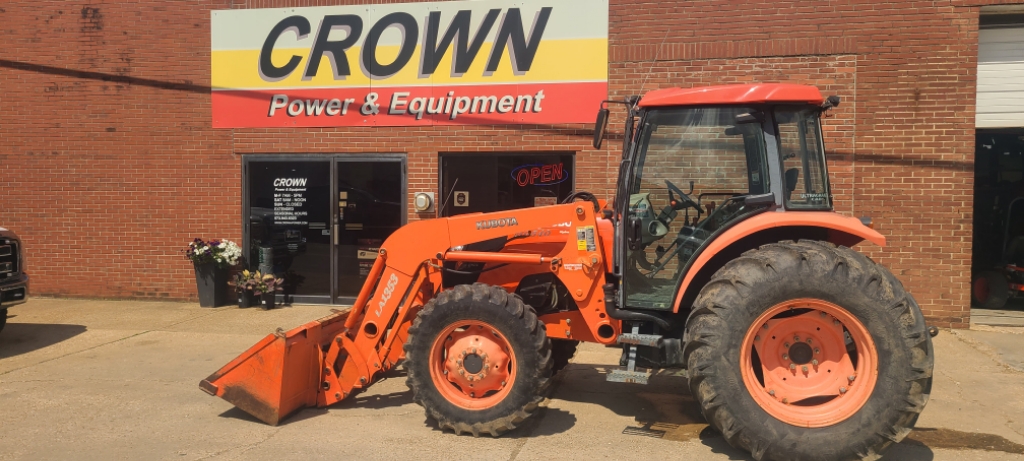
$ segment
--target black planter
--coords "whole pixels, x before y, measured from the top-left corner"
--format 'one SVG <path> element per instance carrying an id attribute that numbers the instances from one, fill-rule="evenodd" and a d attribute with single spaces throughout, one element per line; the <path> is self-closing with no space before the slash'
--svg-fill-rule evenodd
<path id="1" fill-rule="evenodd" d="M 238 293 L 238 302 L 239 308 L 248 308 L 257 306 L 261 304 L 261 299 L 254 292 L 246 290 Z"/>
<path id="2" fill-rule="evenodd" d="M 274 292 L 271 292 L 262 294 L 263 306 L 264 309 L 271 309 L 275 308 L 275 301 L 276 301 Z"/>
<path id="3" fill-rule="evenodd" d="M 198 295 L 201 307 L 217 307 L 227 304 L 228 296 L 228 291 L 227 280 L 228 272 L 227 268 L 221 268 L 214 264 L 194 265 Z"/>

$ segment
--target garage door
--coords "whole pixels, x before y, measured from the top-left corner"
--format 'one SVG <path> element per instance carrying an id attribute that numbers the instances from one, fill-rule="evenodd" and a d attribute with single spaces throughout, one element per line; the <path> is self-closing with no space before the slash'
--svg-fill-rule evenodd
<path id="1" fill-rule="evenodd" d="M 979 31 L 979 45 L 976 128 L 1024 127 L 1024 27 L 984 29 Z"/>

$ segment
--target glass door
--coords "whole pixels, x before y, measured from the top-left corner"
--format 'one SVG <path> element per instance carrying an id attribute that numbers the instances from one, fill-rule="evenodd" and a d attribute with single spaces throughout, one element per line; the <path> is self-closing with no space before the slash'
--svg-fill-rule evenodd
<path id="1" fill-rule="evenodd" d="M 251 161 L 246 163 L 248 200 L 246 241 L 249 267 L 277 275 L 285 280 L 283 293 L 286 301 L 329 303 L 332 294 L 331 275 L 331 189 L 330 160 L 289 159 L 280 161 Z"/>
<path id="2" fill-rule="evenodd" d="M 381 154 L 375 155 L 298 156 L 247 156 L 243 162 L 245 198 L 243 206 L 245 245 L 248 267 L 284 278 L 284 303 L 348 304 L 354 301 L 375 259 L 381 243 L 406 222 L 406 180 L 404 155 Z"/>
<path id="3" fill-rule="evenodd" d="M 358 294 L 377 256 L 377 252 L 384 240 L 405 222 L 405 184 L 404 165 L 401 158 L 362 160 L 338 158 L 336 162 L 336 205 L 334 219 L 336 258 L 336 295 L 342 303 L 352 301 Z"/>

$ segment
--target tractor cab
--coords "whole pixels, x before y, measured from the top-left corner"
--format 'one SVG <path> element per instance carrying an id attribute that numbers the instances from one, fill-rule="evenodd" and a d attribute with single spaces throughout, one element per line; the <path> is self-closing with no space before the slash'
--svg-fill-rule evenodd
<path id="1" fill-rule="evenodd" d="M 769 84 L 761 85 L 731 85 L 690 89 L 666 89 L 625 101 L 628 111 L 615 207 L 622 243 L 616 252 L 624 308 L 670 311 L 677 303 L 677 291 L 697 255 L 726 230 L 754 214 L 770 211 L 795 210 L 831 211 L 832 205 L 819 119 L 824 111 L 838 104 L 838 98 L 823 99 L 816 88 L 801 85 Z M 602 107 L 595 132 L 595 146 L 599 148 L 607 120 L 608 109 Z"/>

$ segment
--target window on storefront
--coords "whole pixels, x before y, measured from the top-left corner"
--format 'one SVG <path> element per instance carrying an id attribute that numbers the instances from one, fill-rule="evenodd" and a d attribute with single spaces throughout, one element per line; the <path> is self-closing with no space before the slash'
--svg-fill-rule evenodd
<path id="1" fill-rule="evenodd" d="M 529 207 L 558 204 L 575 189 L 575 168 L 574 155 L 570 153 L 498 153 L 461 154 L 442 154 L 440 158 L 440 179 L 439 216 L 449 216 L 477 212 L 490 212 Z"/>

